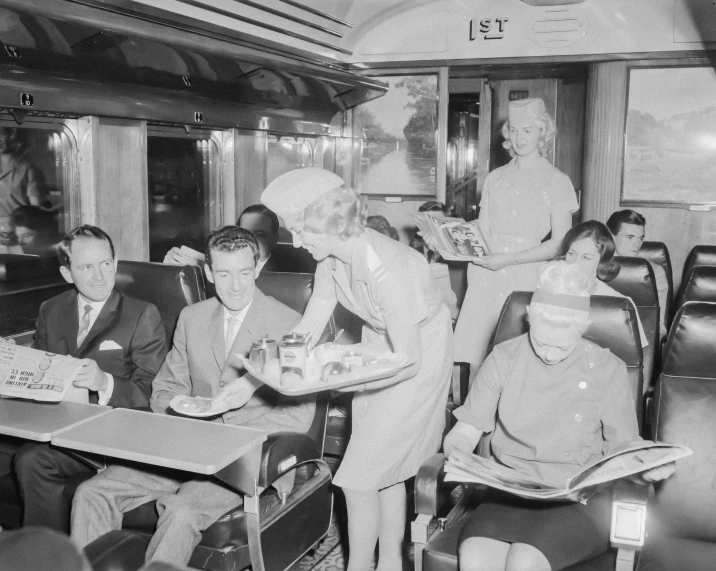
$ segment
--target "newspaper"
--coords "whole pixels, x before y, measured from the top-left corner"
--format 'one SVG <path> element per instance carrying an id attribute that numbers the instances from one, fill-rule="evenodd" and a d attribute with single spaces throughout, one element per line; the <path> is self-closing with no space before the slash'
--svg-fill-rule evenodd
<path id="1" fill-rule="evenodd" d="M 444 218 L 426 213 L 420 213 L 412 216 L 424 236 L 433 236 L 437 250 L 444 259 L 456 261 L 470 261 L 492 253 L 477 220 L 466 222 L 462 219 Z"/>
<path id="2" fill-rule="evenodd" d="M 447 460 L 445 464 L 446 481 L 452 481 L 483 484 L 524 498 L 545 499 L 566 499 L 572 497 L 579 490 L 642 472 L 693 455 L 692 450 L 684 446 L 644 440 L 622 446 L 582 469 L 574 476 L 568 480 L 565 487 L 560 488 L 527 478 L 515 470 L 499 464 L 493 460 L 473 455 L 469 463 Z"/>
<path id="3" fill-rule="evenodd" d="M 77 389 L 71 384 L 82 366 L 82 362 L 78 359 L 72 357 L 10 344 L 0 344 L 0 396 L 21 398 L 51 402 L 58 402 L 67 396 L 67 400 L 84 400 L 77 395 L 78 391 L 83 391 L 87 393 L 86 389 Z"/>

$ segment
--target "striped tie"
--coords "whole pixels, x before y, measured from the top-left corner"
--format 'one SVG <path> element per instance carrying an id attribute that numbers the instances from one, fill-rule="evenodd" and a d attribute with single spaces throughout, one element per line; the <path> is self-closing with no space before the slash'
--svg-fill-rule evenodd
<path id="1" fill-rule="evenodd" d="M 229 317 L 227 324 L 227 331 L 225 341 L 225 359 L 228 358 L 230 352 L 239 329 L 241 323 L 237 317 Z"/>
<path id="2" fill-rule="evenodd" d="M 92 310 L 92 307 L 89 303 L 84 306 L 84 313 L 79 326 L 77 338 L 77 347 L 79 348 L 86 337 L 89 331 L 90 327 L 90 314 Z"/>

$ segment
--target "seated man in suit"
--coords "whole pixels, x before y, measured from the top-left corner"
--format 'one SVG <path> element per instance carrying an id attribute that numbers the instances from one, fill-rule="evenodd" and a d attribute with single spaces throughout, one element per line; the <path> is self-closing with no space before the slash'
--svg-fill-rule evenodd
<path id="1" fill-rule="evenodd" d="M 72 356 L 82 360 L 83 366 L 73 384 L 89 391 L 88 401 L 114 407 L 137 408 L 149 406 L 152 380 L 159 370 L 167 352 L 166 334 L 158 311 L 154 305 L 125 296 L 114 288 L 117 262 L 111 238 L 96 226 L 82 225 L 65 235 L 58 248 L 62 276 L 77 288 L 52 298 L 41 305 L 36 327 L 34 348 Z M 28 443 L 19 448 L 15 458 L 15 470 L 24 504 L 24 525 L 43 525 L 66 533 L 69 523 L 69 506 L 62 496 L 66 480 L 77 475 L 94 473 L 95 469 L 65 452 L 44 443 Z"/>
<path id="2" fill-rule="evenodd" d="M 247 376 L 236 379 L 236 371 L 226 363 L 230 353 L 247 354 L 253 342 L 266 335 L 277 340 L 290 331 L 300 318 L 299 314 L 271 297 L 264 296 L 255 286 L 260 247 L 251 233 L 235 226 L 227 226 L 213 232 L 206 241 L 207 278 L 215 284 L 217 296 L 185 308 L 180 314 L 172 348 L 153 384 L 151 406 L 154 413 L 167 414 L 170 400 L 177 395 L 212 397 L 220 404 L 224 403 L 232 409 L 220 416 L 225 423 L 261 429 L 269 433 L 281 431 L 306 432 L 310 426 L 315 412 L 315 397 L 287 398 Z M 242 504 L 240 495 L 207 478 L 193 479 L 184 474 L 169 475 L 146 466 L 134 467 L 114 465 L 82 484 L 75 495 L 72 512 L 72 538 L 83 547 L 107 532 L 122 526 L 123 513 L 156 499 L 159 518 L 156 531 L 148 546 L 146 559 L 186 564 L 200 541 L 202 532 L 228 511 Z"/>
<path id="3" fill-rule="evenodd" d="M 627 209 L 613 212 L 606 224 L 614 238 L 616 249 L 616 255 L 637 257 L 645 238 L 645 230 L 646 220 L 640 213 Z M 667 332 L 665 323 L 668 291 L 668 281 L 665 270 L 660 265 L 648 261 L 654 273 L 661 316 L 660 329 L 661 338 L 666 337 Z"/>
<path id="4" fill-rule="evenodd" d="M 263 270 L 271 272 L 304 272 L 309 270 L 301 259 L 301 255 L 298 249 L 277 249 L 279 233 L 279 220 L 275 213 L 262 204 L 248 206 L 241 214 L 237 222 L 238 226 L 251 232 L 258 242 L 260 253 L 256 268 L 259 273 Z M 183 254 L 181 248 L 175 246 L 165 256 L 163 263 L 177 265 L 198 265 L 205 262 L 200 256 L 192 257 Z M 310 272 L 315 271 L 314 267 Z"/>

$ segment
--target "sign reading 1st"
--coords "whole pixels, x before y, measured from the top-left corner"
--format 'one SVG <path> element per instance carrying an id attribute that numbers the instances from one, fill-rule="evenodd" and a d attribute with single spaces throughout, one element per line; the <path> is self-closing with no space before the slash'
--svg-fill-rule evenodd
<path id="1" fill-rule="evenodd" d="M 503 39 L 506 25 L 509 19 L 508 17 L 497 17 L 495 18 L 484 18 L 478 21 L 477 18 L 471 19 L 469 23 L 469 41 L 475 41 L 478 37 L 478 35 L 482 35 L 482 39 L 487 40 Z"/>

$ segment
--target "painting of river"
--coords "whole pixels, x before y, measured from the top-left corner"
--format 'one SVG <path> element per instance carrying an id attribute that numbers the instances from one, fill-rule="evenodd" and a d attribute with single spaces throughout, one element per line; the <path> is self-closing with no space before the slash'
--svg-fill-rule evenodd
<path id="1" fill-rule="evenodd" d="M 711 67 L 665 67 L 666 68 L 632 69 L 630 75 L 622 199 L 625 203 L 646 202 L 689 204 L 716 204 L 716 189 L 713 184 L 716 179 L 716 74 Z"/>
<path id="2" fill-rule="evenodd" d="M 354 132 L 361 137 L 360 171 L 356 173 L 356 186 L 363 194 L 435 196 L 436 190 L 436 180 L 437 84 L 437 75 L 421 75 L 417 76 L 392 76 L 379 78 L 390 83 L 390 89 L 385 96 L 358 107 L 354 114 Z"/>

